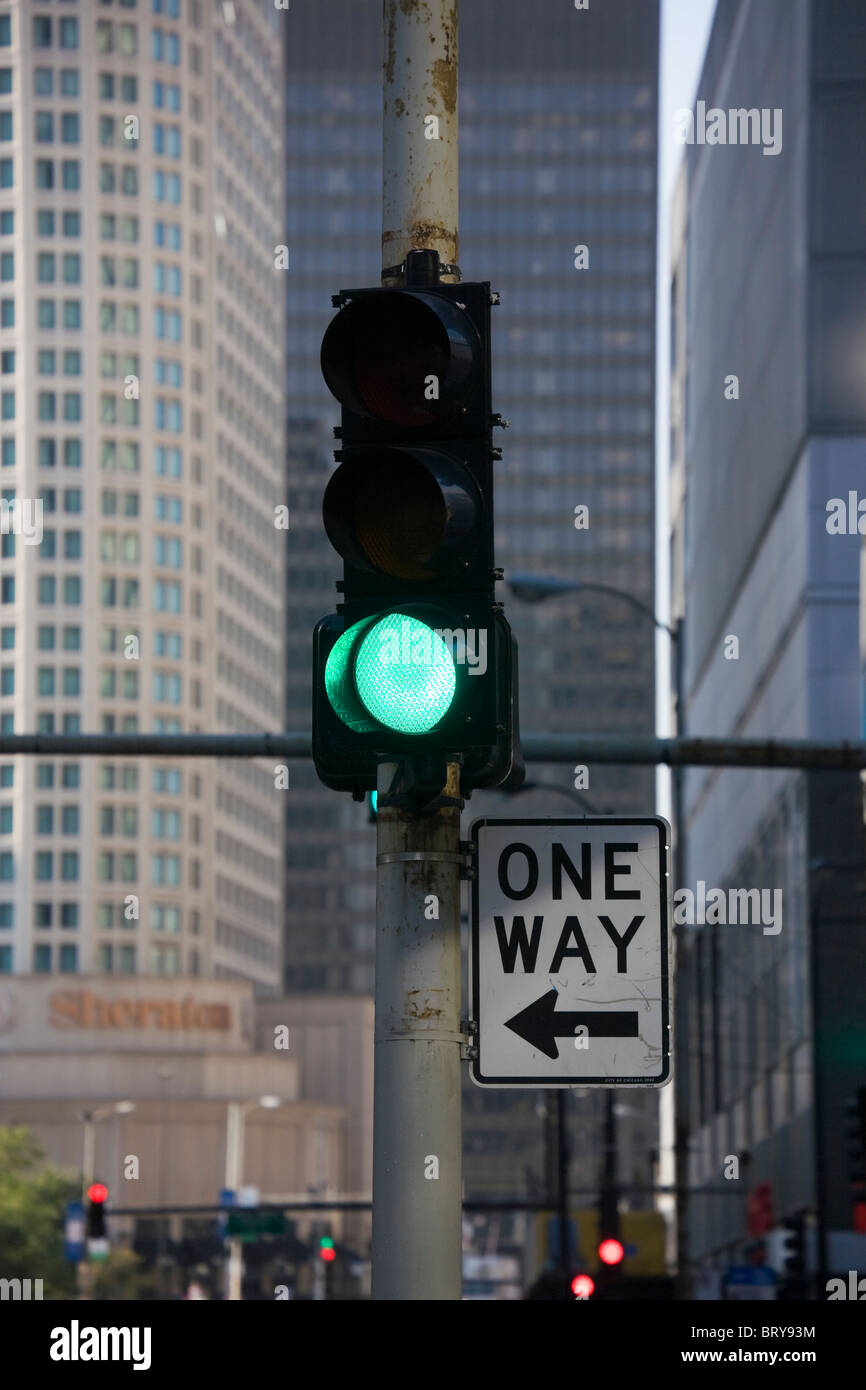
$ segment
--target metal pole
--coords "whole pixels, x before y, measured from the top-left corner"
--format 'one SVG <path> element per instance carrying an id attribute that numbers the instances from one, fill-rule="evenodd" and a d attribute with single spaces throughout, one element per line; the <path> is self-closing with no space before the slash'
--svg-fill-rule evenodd
<path id="1" fill-rule="evenodd" d="M 457 0 L 384 0 L 383 141 L 383 222 L 382 227 L 383 283 L 401 283 L 399 268 L 410 250 L 436 250 L 444 267 L 456 266 L 458 217 Z M 442 280 L 453 280 L 458 277 L 445 273 Z"/>
<path id="2" fill-rule="evenodd" d="M 449 762 L 443 795 L 452 801 L 426 813 L 389 805 L 388 795 L 402 765 L 383 762 L 378 775 L 376 975 L 374 1066 L 374 1124 L 372 1294 L 374 1300 L 459 1300 L 462 1292 L 460 997 L 461 975 L 459 870 L 459 765 Z"/>
<path id="3" fill-rule="evenodd" d="M 557 1143 L 557 1192 L 559 1247 L 559 1264 L 561 1273 L 566 1276 L 570 1273 L 569 1226 L 569 1201 L 568 1186 L 569 1148 L 566 1127 L 566 1092 L 561 1088 L 556 1091 Z"/>
<path id="4" fill-rule="evenodd" d="M 521 735 L 521 745 L 526 761 L 572 763 L 578 760 L 619 765 L 709 766 L 743 768 L 806 768 L 816 771 L 853 770 L 866 769 L 866 742 L 719 738 L 658 738 L 648 735 L 598 735 L 581 732 L 554 734 L 529 732 Z M 38 755 L 47 758 L 67 756 L 140 757 L 188 757 L 309 759 L 311 755 L 311 734 L 291 731 L 283 734 L 154 734 L 0 735 L 0 756 Z"/>
<path id="5" fill-rule="evenodd" d="M 84 1112 L 83 1117 L 83 1147 L 82 1170 L 82 1199 L 86 1208 L 88 1188 L 93 1182 L 93 1178 L 95 1143 L 95 1121 L 91 1112 Z"/>
<path id="6" fill-rule="evenodd" d="M 244 1114 L 246 1109 L 240 1102 L 228 1102 L 227 1118 L 225 1187 L 233 1191 L 236 1197 L 241 1182 Z M 242 1299 L 243 1247 L 239 1236 L 228 1240 L 229 1254 L 227 1269 L 226 1296 L 227 1300 L 238 1301 Z"/>
<path id="7" fill-rule="evenodd" d="M 690 1071 L 682 1047 L 682 1040 L 678 1040 L 679 1054 L 676 1059 L 674 1157 L 676 1248 L 676 1297 L 682 1301 L 691 1297 L 689 1270 L 689 1235 L 688 1231 L 689 1201 L 687 1189 L 689 1152 L 688 1115 L 686 1105 Z M 674 870 L 674 891 L 685 886 L 684 770 L 681 764 L 672 767 L 672 800 L 675 835 Z M 677 620 L 672 638 L 674 647 L 675 713 L 675 736 L 680 739 L 685 733 L 684 699 L 684 619 L 681 615 Z M 680 952 L 686 947 L 683 933 L 675 931 L 675 969 L 678 982 L 680 967 L 685 964 Z M 696 1043 L 700 1049 L 700 1037 Z"/>
<path id="8" fill-rule="evenodd" d="M 372 1295 L 377 1300 L 459 1300 L 462 1292 L 460 998 L 460 768 L 456 762 L 443 767 L 442 800 L 429 812 L 406 800 L 390 805 L 386 797 L 409 766 L 386 762 L 379 766 L 377 832 L 377 924 L 375 1031 Z M 404 284 L 403 266 L 409 251 L 438 251 L 443 280 L 456 280 L 458 208 L 457 80 L 457 0 L 384 0 L 382 283 Z"/>
<path id="9" fill-rule="evenodd" d="M 817 1263 L 815 1295 L 820 1299 L 825 1297 L 829 1272 L 829 1257 L 827 1219 L 827 1190 L 824 1149 L 822 1040 L 819 1031 L 819 1020 L 821 1016 L 819 968 L 820 958 L 819 931 L 821 904 L 826 878 L 813 879 L 810 888 L 811 902 L 810 906 L 808 951 L 810 972 L 810 995 L 812 1038 L 812 1070 L 813 1141 L 815 1170 L 814 1190 L 815 1194 Z M 808 1289 L 810 1281 L 809 1261 L 807 1254 L 805 1280 Z"/>

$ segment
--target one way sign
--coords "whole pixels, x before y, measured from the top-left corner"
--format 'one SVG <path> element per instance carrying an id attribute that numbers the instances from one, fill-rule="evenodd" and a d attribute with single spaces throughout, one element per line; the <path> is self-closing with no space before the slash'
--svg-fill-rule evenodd
<path id="1" fill-rule="evenodd" d="M 472 994 L 478 1046 L 472 1069 L 477 1084 L 507 1086 L 607 1085 L 660 1086 L 670 1079 L 669 955 L 670 949 L 669 826 L 662 818 L 478 821 L 471 828 L 476 867 L 472 920 Z"/>

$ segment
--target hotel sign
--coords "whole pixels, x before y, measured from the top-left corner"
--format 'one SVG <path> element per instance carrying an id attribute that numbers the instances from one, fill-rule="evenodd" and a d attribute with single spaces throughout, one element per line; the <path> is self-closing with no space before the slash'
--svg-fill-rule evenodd
<path id="1" fill-rule="evenodd" d="M 254 1043 L 254 1003 L 252 982 L 188 977 L 169 980 L 133 975 L 122 979 L 100 976 L 44 976 L 7 977 L 0 982 L 0 1052 L 103 1050 L 119 1052 L 148 1050 L 194 1051 L 211 1050 L 249 1055 Z"/>
<path id="2" fill-rule="evenodd" d="M 84 1028 L 117 1029 L 208 1030 L 225 1032 L 231 1027 L 231 1007 L 225 1003 L 198 1002 L 188 995 L 180 1000 L 105 998 L 88 989 L 68 989 L 55 992 L 50 997 L 49 1026 L 60 1029 Z"/>

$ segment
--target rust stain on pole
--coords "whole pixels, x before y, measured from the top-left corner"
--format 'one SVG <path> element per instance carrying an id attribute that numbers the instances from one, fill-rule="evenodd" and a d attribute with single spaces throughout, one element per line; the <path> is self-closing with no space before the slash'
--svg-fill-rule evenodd
<path id="1" fill-rule="evenodd" d="M 458 241 L 458 102 L 457 98 L 458 22 L 457 0 L 384 0 L 383 175 L 383 269 L 401 265 L 409 249 L 437 249 L 443 264 L 456 264 Z M 399 283 L 398 276 L 383 277 L 384 283 Z"/>

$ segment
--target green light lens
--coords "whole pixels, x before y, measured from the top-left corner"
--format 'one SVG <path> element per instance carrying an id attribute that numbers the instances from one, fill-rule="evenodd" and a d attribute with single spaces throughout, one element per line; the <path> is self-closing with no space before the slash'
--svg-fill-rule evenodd
<path id="1" fill-rule="evenodd" d="M 324 675 L 327 698 L 338 717 L 355 733 L 374 732 L 377 724 L 360 705 L 351 676 L 352 654 L 363 624 L 355 624 L 339 637 L 328 657 Z"/>
<path id="2" fill-rule="evenodd" d="M 366 710 L 381 724 L 400 733 L 421 734 L 429 731 L 443 718 L 452 703 L 456 686 L 456 670 L 453 656 L 443 640 L 431 627 L 417 619 L 399 613 L 391 614 L 375 623 L 361 641 L 354 659 L 355 688 Z"/>

